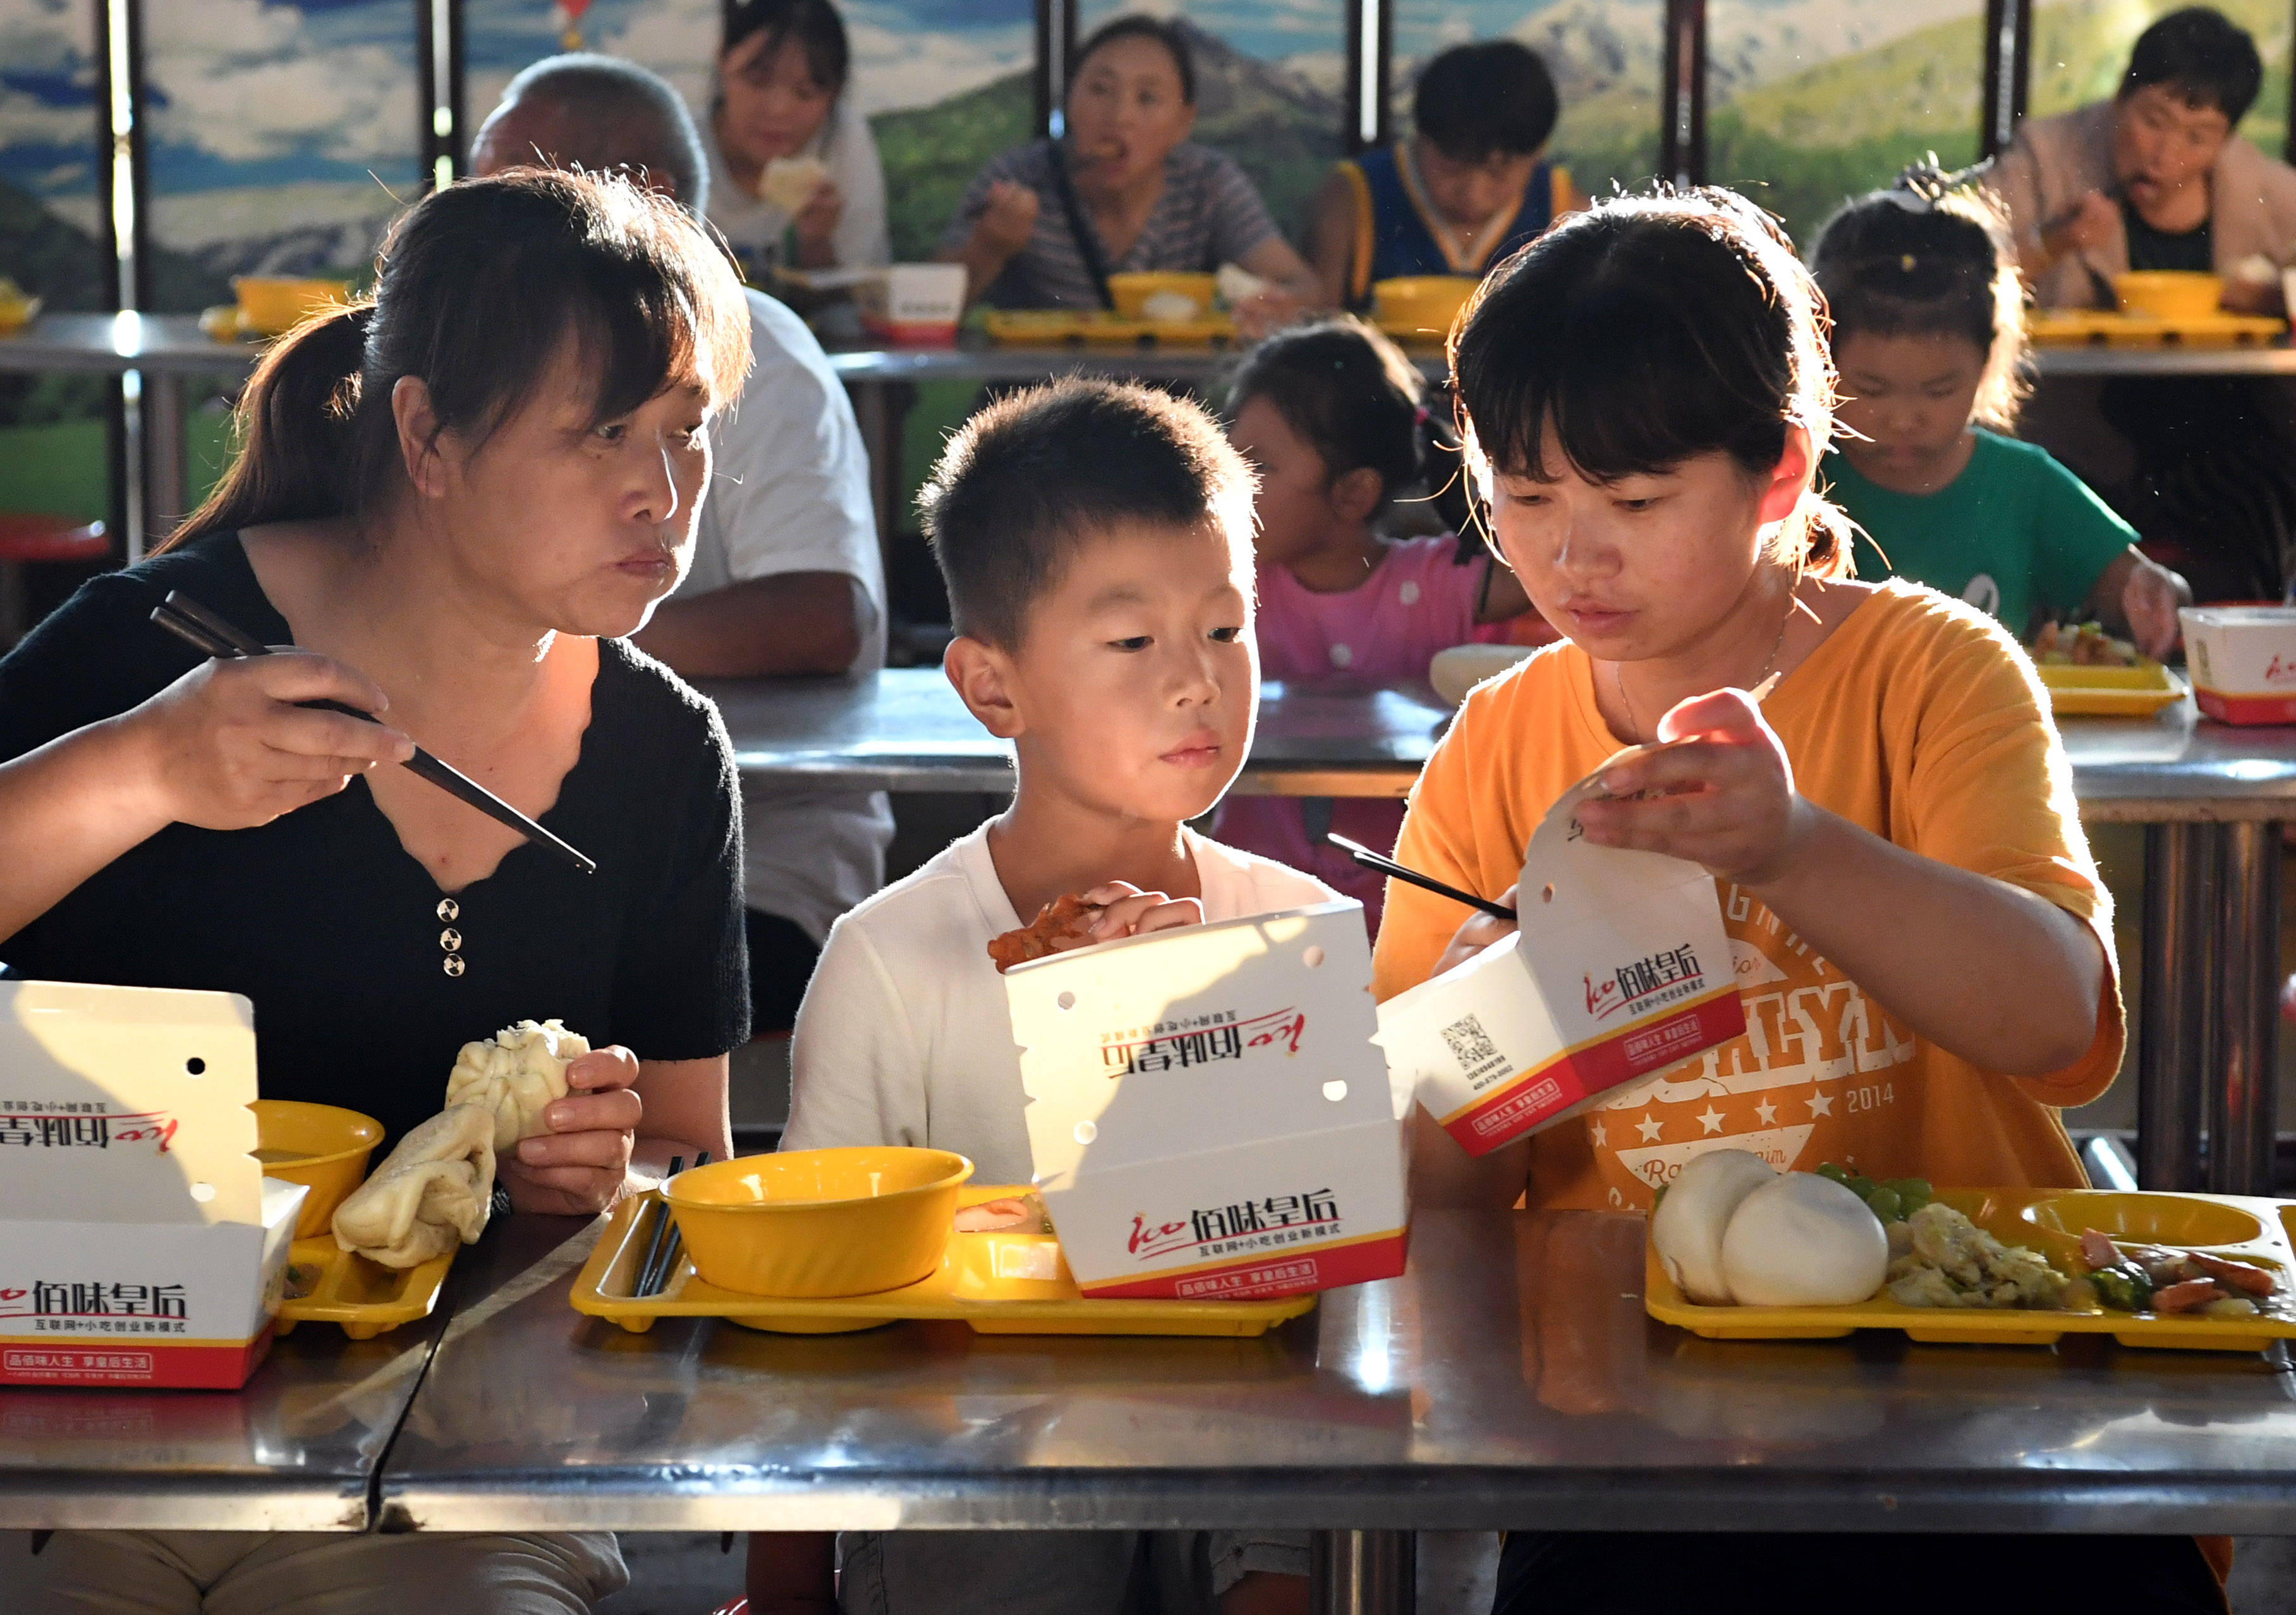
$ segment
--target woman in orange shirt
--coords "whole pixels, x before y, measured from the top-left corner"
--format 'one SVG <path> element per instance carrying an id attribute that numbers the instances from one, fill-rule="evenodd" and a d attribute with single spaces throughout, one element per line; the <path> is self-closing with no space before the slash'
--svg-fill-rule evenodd
<path id="1" fill-rule="evenodd" d="M 1450 883 L 1508 903 L 1532 829 L 1570 785 L 1600 769 L 1611 796 L 1578 812 L 1589 840 L 1681 857 L 1714 873 L 1748 1024 L 1740 1038 L 1627 1086 L 1575 1118 L 1472 1161 L 1431 1118 L 1417 1114 L 1415 1193 L 1420 1203 L 1637 1209 L 1703 1149 L 1750 1149 L 1783 1168 L 1835 1160 L 1877 1176 L 1919 1175 L 1951 1185 L 2081 1184 L 2057 1111 L 2103 1092 L 2124 1046 L 2107 898 L 2076 819 L 2068 766 L 2030 663 L 1995 622 L 1918 585 L 1853 581 L 1846 521 L 1811 488 L 1835 400 L 1816 286 L 1763 213 L 1727 191 L 1613 200 L 1560 223 L 1487 281 L 1451 346 L 1468 451 L 1498 551 L 1563 640 L 1471 694 L 1417 785 L 1396 856 Z M 1816 1595 L 1871 1542 L 1694 1537 L 1616 1554 L 1591 1537 L 1513 1533 L 1505 1555 L 1498 1608 L 1642 1608 L 1627 1579 L 1740 1555 L 1749 1586 Z M 1397 882 L 1376 949 L 1376 992 L 1389 998 L 1502 938 L 1505 925 Z M 2187 1538 L 2130 1549 L 2113 1608 L 2223 1609 L 2221 1591 Z M 2025 1586 L 2014 1559 L 1972 1542 L 1990 1586 Z M 1759 706 L 1746 691 L 1779 678 Z"/>

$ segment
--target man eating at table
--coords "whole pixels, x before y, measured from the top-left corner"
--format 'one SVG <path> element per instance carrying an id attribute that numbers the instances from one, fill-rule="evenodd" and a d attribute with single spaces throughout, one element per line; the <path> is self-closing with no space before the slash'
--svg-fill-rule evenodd
<path id="1" fill-rule="evenodd" d="M 865 449 L 849 402 L 813 333 L 782 303 L 746 288 L 752 367 L 740 398 L 712 426 L 718 474 L 703 509 L 692 571 L 636 641 L 685 678 L 863 675 L 883 666 L 887 611 Z M 831 922 L 880 887 L 893 818 L 883 793 L 821 791 L 744 779 L 744 882 L 754 1035 L 789 1031 Z M 701 218 L 708 198 L 709 169 L 692 118 L 672 86 L 644 68 L 613 58 L 578 53 L 537 61 L 513 78 L 472 144 L 472 169 L 480 176 L 529 164 L 628 173 Z"/>

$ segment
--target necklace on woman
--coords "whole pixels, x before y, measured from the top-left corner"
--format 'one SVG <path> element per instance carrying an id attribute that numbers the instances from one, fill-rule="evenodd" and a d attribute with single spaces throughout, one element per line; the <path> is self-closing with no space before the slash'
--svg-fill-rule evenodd
<path id="1" fill-rule="evenodd" d="M 1784 640 L 1798 603 L 1798 580 L 1796 589 L 1790 591 L 1785 612 L 1769 655 L 1755 679 L 1754 685 L 1759 685 L 1773 673 L 1782 652 Z M 1632 744 L 1643 744 L 1641 726 L 1623 682 L 1623 663 L 1612 662 L 1614 686 L 1624 709 L 1629 727 L 1628 739 Z"/>

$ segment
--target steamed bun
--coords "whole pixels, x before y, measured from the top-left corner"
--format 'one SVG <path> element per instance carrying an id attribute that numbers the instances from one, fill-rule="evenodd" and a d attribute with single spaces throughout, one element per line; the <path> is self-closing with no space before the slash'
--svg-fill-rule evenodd
<path id="1" fill-rule="evenodd" d="M 555 1019 L 539 1023 L 527 1020 L 497 1033 L 492 1040 L 464 1044 L 449 1077 L 445 1099 L 447 1106 L 474 1104 L 493 1118 L 492 1148 L 497 1152 L 511 1150 L 520 1139 L 548 1130 L 541 1117 L 548 1104 L 567 1094 L 566 1066 L 592 1050 L 586 1040 Z"/>
<path id="2" fill-rule="evenodd" d="M 407 1132 L 376 1171 L 337 1207 L 332 1226 L 339 1248 L 396 1269 L 413 1267 L 477 1239 L 488 1219 L 495 1173 L 494 1119 L 476 1105 L 456 1104 Z"/>

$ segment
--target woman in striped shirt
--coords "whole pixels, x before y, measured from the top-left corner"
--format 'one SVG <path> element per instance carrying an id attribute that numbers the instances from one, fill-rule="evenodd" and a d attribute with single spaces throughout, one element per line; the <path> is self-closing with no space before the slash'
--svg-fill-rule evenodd
<path id="1" fill-rule="evenodd" d="M 1266 328 L 1320 300 L 1316 281 L 1233 160 L 1187 141 L 1196 114 L 1193 64 L 1185 38 L 1175 24 L 1137 14 L 1119 17 L 1096 31 L 1079 52 L 1066 98 L 1066 138 L 1038 140 L 992 160 L 970 186 L 937 254 L 969 270 L 968 299 L 1007 307 L 1108 307 L 1104 282 L 1110 274 L 1141 271 L 1209 271 L 1232 262 L 1270 283 L 1234 311 L 1245 329 Z"/>

